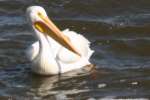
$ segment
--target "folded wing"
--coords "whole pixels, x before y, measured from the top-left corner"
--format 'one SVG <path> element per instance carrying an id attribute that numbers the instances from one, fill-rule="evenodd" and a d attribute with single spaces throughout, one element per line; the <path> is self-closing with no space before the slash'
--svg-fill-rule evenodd
<path id="1" fill-rule="evenodd" d="M 81 55 L 81 57 L 80 57 L 67 49 L 63 47 L 62 46 L 58 52 L 57 58 L 63 63 L 64 63 L 68 64 L 78 62 L 79 60 L 83 58 L 89 60 L 89 59 L 93 52 L 90 48 L 90 43 L 86 38 L 81 35 L 76 33 L 77 32 L 71 31 L 70 32 L 67 28 L 67 30 L 64 30 L 63 32 L 69 39 L 71 43 L 72 41 L 72 43 L 79 52 Z"/>

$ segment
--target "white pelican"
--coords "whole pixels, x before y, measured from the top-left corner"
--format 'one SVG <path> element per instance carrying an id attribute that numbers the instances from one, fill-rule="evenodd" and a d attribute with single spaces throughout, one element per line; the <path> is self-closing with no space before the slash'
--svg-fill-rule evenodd
<path id="1" fill-rule="evenodd" d="M 29 58 L 33 65 L 31 69 L 32 69 L 32 71 L 38 74 L 45 75 L 52 75 L 56 74 L 63 73 L 77 69 L 81 68 L 89 64 L 90 64 L 89 59 L 94 51 L 89 48 L 90 44 L 90 42 L 84 37 L 83 36 L 76 33 L 77 32 L 70 31 L 67 29 L 62 32 L 63 31 L 60 31 L 48 17 L 45 10 L 42 7 L 38 6 L 32 6 L 28 8 L 27 9 L 27 16 L 32 27 L 38 40 L 30 46 L 27 50 L 27 57 Z"/>

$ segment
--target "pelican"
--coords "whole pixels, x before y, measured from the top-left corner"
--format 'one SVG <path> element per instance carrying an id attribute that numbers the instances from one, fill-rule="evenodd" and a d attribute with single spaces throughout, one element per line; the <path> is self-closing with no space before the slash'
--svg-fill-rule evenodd
<path id="1" fill-rule="evenodd" d="M 82 68 L 85 66 L 90 64 L 90 62 L 89 60 L 94 51 L 90 49 L 90 42 L 83 36 L 73 31 L 68 30 L 70 29 L 63 30 L 65 31 L 60 31 L 58 27 L 49 19 L 43 7 L 39 6 L 30 6 L 32 7 L 28 7 L 26 13 L 27 13 L 27 17 L 29 22 L 32 27 L 37 38 L 37 41 L 30 46 L 26 51 L 28 59 L 32 62 L 32 68 L 31 66 L 32 71 L 38 74 L 45 75 L 53 75 L 67 72 Z"/>

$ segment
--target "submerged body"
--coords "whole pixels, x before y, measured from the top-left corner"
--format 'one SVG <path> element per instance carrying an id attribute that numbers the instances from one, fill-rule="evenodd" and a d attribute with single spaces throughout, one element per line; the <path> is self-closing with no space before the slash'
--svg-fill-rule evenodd
<path id="1" fill-rule="evenodd" d="M 28 8 L 27 13 L 29 16 L 32 23 L 31 23 L 34 30 L 38 39 L 38 41 L 37 41 L 30 46 L 27 50 L 27 55 L 30 60 L 32 63 L 33 64 L 32 67 L 33 72 L 44 75 L 52 75 L 56 74 L 63 73 L 77 69 L 81 68 L 89 64 L 90 64 L 89 60 L 93 52 L 90 48 L 90 43 L 86 38 L 81 35 L 76 33 L 77 32 L 70 31 L 67 29 L 62 32 L 55 26 L 49 26 L 46 24 L 42 24 L 45 22 L 40 19 L 34 17 L 34 14 L 38 13 L 45 13 L 45 16 L 47 16 L 44 9 L 38 6 L 33 6 Z M 38 27 L 36 27 L 35 28 L 34 23 L 38 21 L 41 21 L 41 23 L 38 23 Z M 55 33 L 56 35 L 58 31 L 59 35 L 61 34 L 61 36 L 55 37 Z M 62 37 L 66 39 L 61 41 Z M 56 30 L 53 29 L 56 28 Z M 51 30 L 49 31 L 46 30 Z"/>

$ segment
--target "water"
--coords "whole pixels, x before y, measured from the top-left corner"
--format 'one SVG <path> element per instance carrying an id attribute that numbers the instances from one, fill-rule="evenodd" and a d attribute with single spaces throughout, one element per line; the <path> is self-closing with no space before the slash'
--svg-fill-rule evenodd
<path id="1" fill-rule="evenodd" d="M 28 1 L 24 0 L 0 0 L 0 100 L 30 100 L 71 99 L 75 99 L 75 100 L 95 98 L 95 99 L 118 98 L 150 98 L 150 52 L 150 9 L 150 1 L 146 0 L 118 0 L 120 1 L 112 0 L 51 0 L 32 0 Z M 92 43 L 91 48 L 95 50 L 95 52 L 91 59 L 91 62 L 96 65 L 96 71 L 89 73 L 77 75 L 65 75 L 60 77 L 56 76 L 49 77 L 45 77 L 32 74 L 30 70 L 30 65 L 29 61 L 25 57 L 24 51 L 27 47 L 36 40 L 33 35 L 33 33 L 26 20 L 25 13 L 25 9 L 31 5 L 40 5 L 44 7 L 53 21 L 58 25 L 60 29 L 64 29 L 69 28 L 83 35 L 89 39 Z"/>

